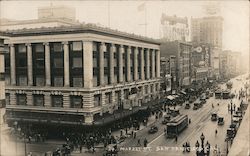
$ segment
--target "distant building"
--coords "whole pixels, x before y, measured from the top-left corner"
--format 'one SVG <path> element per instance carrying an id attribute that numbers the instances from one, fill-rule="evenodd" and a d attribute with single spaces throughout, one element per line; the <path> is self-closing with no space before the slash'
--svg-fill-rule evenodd
<path id="1" fill-rule="evenodd" d="M 162 42 L 161 47 L 160 45 L 161 51 L 161 57 L 166 57 L 175 56 L 175 60 L 174 60 L 176 64 L 175 68 L 176 78 L 177 83 L 176 84 L 177 88 L 179 89 L 190 85 L 190 75 L 191 69 L 190 71 L 191 65 L 190 67 L 191 63 L 190 57 L 192 48 L 192 44 L 185 42 L 178 41 L 175 41 L 171 42 Z M 171 58 L 170 61 L 171 63 Z"/>
<path id="2" fill-rule="evenodd" d="M 38 9 L 38 19 L 25 20 L 19 21 L 21 20 L 0 19 L 0 31 L 12 30 L 23 29 L 29 29 L 36 28 L 49 27 L 68 26 L 78 25 L 80 23 L 76 21 L 75 16 L 75 9 L 70 7 L 62 6 L 51 6 L 49 7 L 43 7 Z"/>
<path id="3" fill-rule="evenodd" d="M 223 18 L 219 16 L 209 16 L 211 17 L 196 18 L 192 18 L 191 21 L 191 36 L 192 42 L 199 43 L 209 44 L 213 47 L 223 48 L 222 47 L 222 42 L 223 24 Z"/>
<path id="4" fill-rule="evenodd" d="M 221 62 L 220 66 L 221 70 L 221 75 L 228 78 L 234 77 L 240 74 L 241 72 L 241 53 L 232 51 L 230 50 L 225 50 L 221 53 L 220 58 Z"/>
<path id="5" fill-rule="evenodd" d="M 223 24 L 223 18 L 219 16 L 207 16 L 209 17 L 197 18 L 192 18 L 191 21 L 191 38 L 193 43 L 196 44 L 209 44 L 210 46 L 211 67 L 211 75 L 213 75 L 217 80 L 220 76 L 219 65 L 219 56 L 222 50 L 222 44 Z"/>
<path id="6" fill-rule="evenodd" d="M 207 44 L 195 44 L 194 43 L 193 48 L 191 55 L 191 69 L 192 71 L 191 78 L 192 76 L 191 81 L 205 81 L 210 77 L 211 79 L 212 75 L 211 73 L 210 75 L 211 63 L 211 55 L 210 46 Z"/>
<path id="7" fill-rule="evenodd" d="M 161 87 L 162 90 L 166 93 L 166 92 L 170 93 L 171 89 L 171 71 L 170 58 L 162 57 L 160 59 L 160 66 L 161 66 L 160 70 L 161 68 L 160 73 L 162 74 L 160 74 L 162 78 Z"/>
<path id="8" fill-rule="evenodd" d="M 187 17 L 183 18 L 175 16 L 177 15 L 172 16 L 168 16 L 163 13 L 161 17 L 161 29 L 160 27 L 161 34 L 160 32 L 161 37 L 160 38 L 164 41 L 173 41 L 177 40 L 182 41 L 188 41 L 189 37 L 189 32 L 188 21 Z"/>

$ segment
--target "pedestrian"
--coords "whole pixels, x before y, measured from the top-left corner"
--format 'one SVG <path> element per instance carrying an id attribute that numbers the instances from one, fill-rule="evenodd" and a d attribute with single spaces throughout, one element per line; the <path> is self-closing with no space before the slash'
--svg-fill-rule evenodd
<path id="1" fill-rule="evenodd" d="M 136 132 L 134 132 L 134 140 L 136 137 Z"/>
<path id="2" fill-rule="evenodd" d="M 178 140 L 178 136 L 176 134 L 175 138 L 176 144 Z"/>
<path id="3" fill-rule="evenodd" d="M 140 139 L 138 139 L 137 145 L 140 146 L 141 146 Z"/>
<path id="4" fill-rule="evenodd" d="M 81 143 L 79 148 L 80 152 L 81 154 L 82 152 L 82 145 Z"/>
<path id="5" fill-rule="evenodd" d="M 216 128 L 215 133 L 216 137 L 218 132 Z"/>
<path id="6" fill-rule="evenodd" d="M 121 129 L 120 133 L 120 136 L 123 136 L 123 131 Z"/>
<path id="7" fill-rule="evenodd" d="M 128 134 L 128 130 L 126 126 L 126 131 L 125 129 L 126 132 L 126 136 Z"/>
<path id="8" fill-rule="evenodd" d="M 144 140 L 144 147 L 147 147 L 147 144 L 148 142 L 146 138 Z"/>
<path id="9" fill-rule="evenodd" d="M 134 135 L 134 131 L 132 130 L 131 135 L 133 138 Z"/>

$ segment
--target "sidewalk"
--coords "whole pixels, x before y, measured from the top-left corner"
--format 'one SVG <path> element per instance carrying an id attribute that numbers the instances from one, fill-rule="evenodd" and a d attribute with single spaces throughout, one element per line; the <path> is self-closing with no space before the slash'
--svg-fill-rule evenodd
<path id="1" fill-rule="evenodd" d="M 250 107 L 249 105 L 246 111 L 245 116 L 243 118 L 242 122 L 238 131 L 235 138 L 234 139 L 232 146 L 229 152 L 229 156 L 250 156 L 250 137 L 249 135 L 250 131 L 249 127 L 250 119 Z"/>

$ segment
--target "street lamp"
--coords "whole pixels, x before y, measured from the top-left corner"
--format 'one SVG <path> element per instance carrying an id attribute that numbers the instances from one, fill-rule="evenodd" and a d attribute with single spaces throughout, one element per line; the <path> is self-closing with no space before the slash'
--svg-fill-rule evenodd
<path id="1" fill-rule="evenodd" d="M 199 150 L 199 146 L 200 146 L 198 139 L 195 145 L 196 149 L 196 156 L 205 156 L 205 155 L 209 156 L 210 152 L 210 144 L 207 140 L 206 147 L 206 151 L 204 147 L 204 143 L 205 137 L 203 133 L 202 133 L 200 137 L 201 141 L 201 150 Z"/>
<path id="2" fill-rule="evenodd" d="M 17 132 L 17 130 L 18 122 L 16 120 L 14 123 L 14 128 L 16 134 Z M 17 134 L 16 135 L 16 156 L 17 156 Z"/>

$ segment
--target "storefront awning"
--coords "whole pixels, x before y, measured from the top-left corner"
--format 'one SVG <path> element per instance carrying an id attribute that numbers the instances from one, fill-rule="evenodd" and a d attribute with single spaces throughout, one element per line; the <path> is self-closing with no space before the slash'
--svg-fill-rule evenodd
<path id="1" fill-rule="evenodd" d="M 170 95 L 169 96 L 168 94 L 167 99 L 171 100 L 175 99 L 175 97 Z"/>

